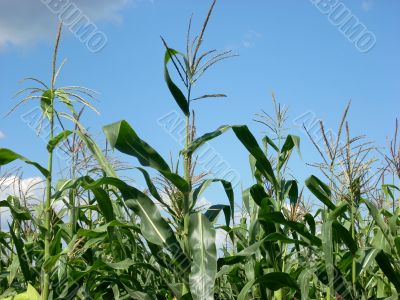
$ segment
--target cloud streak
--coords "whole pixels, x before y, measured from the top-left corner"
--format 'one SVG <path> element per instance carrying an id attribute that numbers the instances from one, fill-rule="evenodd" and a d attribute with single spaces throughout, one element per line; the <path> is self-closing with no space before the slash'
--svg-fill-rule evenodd
<path id="1" fill-rule="evenodd" d="M 0 3 L 0 49 L 8 45 L 19 46 L 26 46 L 48 38 L 53 36 L 58 22 L 58 16 L 52 13 L 46 6 L 52 3 L 73 3 L 86 15 L 90 18 L 92 22 L 107 21 L 117 22 L 121 20 L 120 12 L 131 0 L 69 0 L 21 0 L 17 1 L 13 0 L 2 0 Z"/>

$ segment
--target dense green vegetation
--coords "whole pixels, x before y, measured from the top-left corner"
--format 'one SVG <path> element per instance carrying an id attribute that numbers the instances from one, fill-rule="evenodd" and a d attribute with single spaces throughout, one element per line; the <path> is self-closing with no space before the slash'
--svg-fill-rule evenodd
<path id="1" fill-rule="evenodd" d="M 215 131 L 201 136 L 196 135 L 193 101 L 225 96 L 217 93 L 193 98 L 195 84 L 211 66 L 234 55 L 230 52 L 200 52 L 212 7 L 198 36 L 192 40 L 189 27 L 186 53 L 174 50 L 162 39 L 165 49 L 164 74 L 167 87 L 186 120 L 185 145 L 172 166 L 124 120 L 105 126 L 104 131 L 108 144 L 127 159 L 134 156 L 141 165 L 133 169 L 144 178 L 148 188 L 141 190 L 119 175 L 120 165 L 110 155 L 109 149 L 104 150 L 93 140 L 80 121 L 84 108 L 95 109 L 90 102 L 94 91 L 80 86 L 58 87 L 57 51 L 61 33 L 60 26 L 55 46 L 51 82 L 47 84 L 37 79 L 26 79 L 35 84 L 18 92 L 21 104 L 33 101 L 40 104 L 44 126 L 50 131 L 47 145 L 48 165 L 43 166 L 9 149 L 0 148 L 0 167 L 19 160 L 37 169 L 46 180 L 44 202 L 31 206 L 16 195 L 1 200 L 0 205 L 11 213 L 9 231 L 0 231 L 0 287 L 1 299 L 302 299 L 398 299 L 400 292 L 400 205 L 399 200 L 400 154 L 395 137 L 386 160 L 385 174 L 393 173 L 391 183 L 374 184 L 368 172 L 372 167 L 369 157 L 371 146 L 350 135 L 346 120 L 347 108 L 341 121 L 336 140 L 331 141 L 325 134 L 321 123 L 326 151 L 320 149 L 322 163 L 316 165 L 323 177 L 311 176 L 303 183 L 291 177 L 287 170 L 291 156 L 300 154 L 300 138 L 285 131 L 286 110 L 276 102 L 273 117 L 262 115 L 256 119 L 267 126 L 269 134 L 259 143 L 246 125 L 222 126 Z M 234 195 L 231 182 L 196 171 L 196 153 L 206 142 L 221 136 L 225 131 L 232 131 L 250 158 L 249 170 L 254 178 L 254 185 L 242 190 L 242 212 L 235 212 Z M 205 210 L 196 205 L 201 195 L 212 184 L 219 184 L 225 191 L 228 204 L 216 204 Z M 68 178 L 58 178 L 53 163 L 56 149 L 61 149 L 70 156 Z M 229 243 L 221 250 L 216 247 L 216 230 L 225 231 Z M 304 193 L 310 193 L 317 209 L 311 209 L 304 204 Z"/>

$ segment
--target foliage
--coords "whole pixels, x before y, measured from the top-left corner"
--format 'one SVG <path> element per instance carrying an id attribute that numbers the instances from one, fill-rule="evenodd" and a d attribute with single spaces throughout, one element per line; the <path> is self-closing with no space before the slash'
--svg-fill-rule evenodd
<path id="1" fill-rule="evenodd" d="M 212 132 L 196 137 L 195 114 L 192 101 L 226 96 L 222 94 L 208 94 L 194 98 L 195 85 L 206 71 L 220 61 L 233 56 L 230 51 L 219 53 L 213 50 L 199 54 L 214 5 L 214 0 L 199 34 L 192 40 L 190 36 L 191 24 L 190 20 L 185 54 L 173 49 L 162 39 L 165 48 L 164 75 L 167 87 L 186 120 L 185 145 L 177 157 L 175 166 L 171 165 L 124 120 L 105 126 L 104 131 L 108 145 L 128 158 L 136 158 L 141 166 L 133 169 L 139 172 L 147 186 L 144 191 L 119 175 L 120 165 L 93 140 L 80 121 L 84 107 L 96 110 L 85 97 L 93 98 L 94 91 L 80 86 L 56 87 L 56 80 L 61 68 L 56 69 L 57 53 L 61 32 L 61 26 L 56 40 L 50 85 L 30 77 L 40 87 L 29 87 L 18 92 L 18 96 L 28 93 L 17 105 L 37 100 L 42 110 L 42 122 L 51 129 L 46 148 L 49 163 L 46 167 L 9 149 L 0 149 L 0 167 L 19 160 L 35 168 L 46 180 L 43 203 L 29 205 L 21 195 L 11 195 L 0 201 L 0 206 L 8 210 L 11 216 L 7 231 L 0 231 L 0 290 L 2 299 L 325 299 L 398 299 L 400 292 L 400 214 L 398 181 L 373 186 L 365 170 L 372 164 L 362 155 L 371 151 L 372 147 L 353 146 L 359 139 L 350 137 L 349 128 L 345 123 L 348 107 L 340 124 L 337 140 L 332 144 L 325 134 L 321 123 L 327 154 L 317 146 L 324 162 L 316 165 L 326 177 L 326 182 L 312 174 L 303 184 L 290 175 L 289 162 L 294 153 L 300 154 L 300 137 L 288 133 L 285 125 L 287 109 L 274 100 L 275 116 L 264 113 L 257 116 L 256 120 L 266 126 L 268 133 L 260 144 L 246 125 L 224 125 Z M 203 145 L 231 130 L 249 155 L 250 169 L 255 183 L 242 191 L 242 208 L 240 219 L 235 211 L 234 192 L 231 183 L 222 178 L 213 178 L 212 174 L 196 173 L 196 153 Z M 227 197 L 226 204 L 215 204 L 206 210 L 198 207 L 201 194 L 213 183 L 221 184 Z M 67 176 L 57 176 L 53 164 L 55 151 L 61 149 L 68 154 L 70 164 Z M 398 165 L 397 130 L 389 152 L 385 159 L 395 175 L 399 176 Z M 216 231 L 223 231 L 230 243 L 222 249 L 216 249 Z M 306 204 L 304 193 L 309 193 L 321 204 L 316 212 Z M 340 147 L 339 140 L 344 123 L 346 128 L 346 142 Z M 181 82 L 175 82 L 171 66 Z M 66 118 L 72 125 L 63 124 Z"/>

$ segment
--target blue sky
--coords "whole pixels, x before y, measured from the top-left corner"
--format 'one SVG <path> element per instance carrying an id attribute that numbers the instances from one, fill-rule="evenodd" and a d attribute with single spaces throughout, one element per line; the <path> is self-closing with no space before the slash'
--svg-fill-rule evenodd
<path id="1" fill-rule="evenodd" d="M 289 106 L 289 125 L 293 126 L 291 132 L 302 137 L 302 160 L 296 159 L 292 165 L 293 172 L 303 178 L 316 171 L 304 164 L 318 160 L 317 153 L 302 131 L 292 124 L 294 119 L 308 112 L 325 121 L 327 128 L 336 129 L 345 106 L 351 98 L 352 104 L 349 115 L 351 130 L 354 135 L 365 134 L 379 145 L 385 146 L 387 137 L 392 134 L 395 119 L 399 117 L 398 105 L 400 96 L 400 34 L 399 1 L 351 1 L 342 2 L 376 37 L 376 45 L 366 53 L 361 53 L 310 1 L 220 0 L 217 4 L 205 38 L 203 50 L 216 49 L 231 49 L 240 56 L 221 63 L 207 73 L 194 92 L 198 95 L 205 93 L 224 93 L 229 97 L 222 100 L 196 102 L 199 135 L 212 130 L 223 124 L 248 124 L 257 137 L 263 137 L 264 128 L 251 120 L 261 109 L 272 113 L 271 93 L 274 92 L 278 101 Z M 126 1 L 120 0 L 111 4 L 106 1 L 74 1 L 108 38 L 106 46 L 99 53 L 93 53 L 65 28 L 58 60 L 68 59 L 60 79 L 59 85 L 80 85 L 96 89 L 100 94 L 96 106 L 101 114 L 88 113 L 83 121 L 98 140 L 102 140 L 101 126 L 125 118 L 144 139 L 167 158 L 170 150 L 176 154 L 180 147 L 157 122 L 160 117 L 178 108 L 169 93 L 163 78 L 163 48 L 159 35 L 165 36 L 171 47 L 184 51 L 188 18 L 194 13 L 193 29 L 198 30 L 211 1 L 180 0 Z M 23 86 L 18 82 L 21 78 L 29 76 L 50 80 L 52 45 L 57 19 L 41 1 L 6 1 L 0 4 L 0 112 L 2 116 L 13 106 L 12 95 Z M 33 102 L 0 121 L 0 147 L 6 147 L 44 164 L 46 160 L 45 144 L 21 119 L 21 115 L 35 107 Z M 212 142 L 212 145 L 231 166 L 240 173 L 244 187 L 251 182 L 246 153 L 231 132 Z M 34 170 L 26 168 L 26 176 L 37 175 Z M 134 160 L 126 159 L 135 164 Z"/>

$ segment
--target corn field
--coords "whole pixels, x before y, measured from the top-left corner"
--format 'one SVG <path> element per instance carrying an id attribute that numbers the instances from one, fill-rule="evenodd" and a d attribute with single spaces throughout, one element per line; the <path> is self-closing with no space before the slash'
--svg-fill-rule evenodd
<path id="1" fill-rule="evenodd" d="M 309 131 L 309 139 L 301 142 L 314 144 L 320 155 L 308 168 L 309 176 L 304 182 L 291 177 L 290 162 L 293 155 L 301 157 L 300 138 L 286 130 L 287 108 L 273 99 L 274 110 L 257 114 L 254 120 L 264 127 L 267 133 L 259 142 L 246 125 L 223 125 L 212 132 L 197 136 L 194 102 L 226 97 L 223 93 L 196 96 L 196 85 L 215 65 L 239 58 L 233 51 L 202 51 L 207 26 L 215 5 L 214 1 L 198 33 L 193 37 L 190 20 L 184 51 L 175 50 L 162 36 L 159 47 L 165 50 L 163 75 L 170 97 L 185 120 L 185 141 L 183 149 L 173 157 L 163 157 L 137 133 L 127 121 L 121 120 L 103 127 L 104 141 L 96 141 L 81 120 L 86 110 L 97 111 L 93 103 L 96 92 L 84 86 L 59 86 L 57 80 L 63 65 L 59 63 L 58 50 L 63 29 L 61 24 L 55 42 L 49 83 L 33 77 L 24 79 L 24 88 L 17 92 L 15 107 L 8 113 L 14 113 L 26 103 L 35 102 L 41 107 L 41 130 L 47 129 L 49 133 L 45 150 L 48 158 L 48 165 L 41 165 L 27 153 L 17 153 L 10 149 L 0 148 L 0 185 L 3 190 L 9 183 L 2 178 L 18 177 L 19 170 L 13 167 L 33 168 L 44 180 L 42 189 L 43 199 L 32 199 L 17 191 L 0 200 L 1 208 L 10 215 L 7 226 L 0 233 L 0 299 L 48 300 L 53 299 L 191 299 L 196 300 L 299 299 L 400 299 L 400 146 L 398 142 L 397 120 L 393 137 L 386 150 L 379 150 L 363 137 L 351 135 L 347 115 L 350 105 L 345 108 L 334 139 L 326 133 L 323 121 L 319 124 L 323 137 L 323 146 L 318 145 Z M 238 146 L 249 157 L 248 172 L 252 174 L 253 185 L 241 188 L 241 196 L 238 200 L 231 182 L 200 171 L 197 164 L 199 150 L 214 139 L 225 139 L 225 132 L 232 132 Z M 210 185 L 219 185 L 227 197 L 223 203 L 204 208 L 198 202 Z M 56 151 L 62 151 L 68 158 L 68 167 L 61 174 L 53 162 Z M 221 249 L 217 247 L 216 231 L 223 232 L 226 241 Z M 135 176 L 146 183 L 145 189 L 135 185 Z M 128 168 L 134 181 L 124 177 Z"/>

